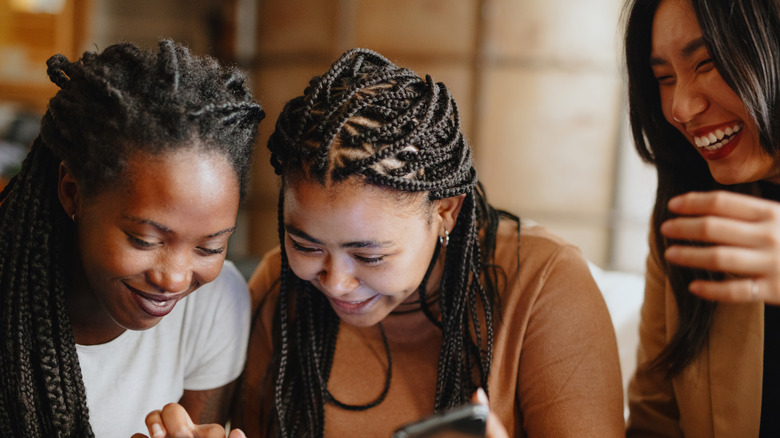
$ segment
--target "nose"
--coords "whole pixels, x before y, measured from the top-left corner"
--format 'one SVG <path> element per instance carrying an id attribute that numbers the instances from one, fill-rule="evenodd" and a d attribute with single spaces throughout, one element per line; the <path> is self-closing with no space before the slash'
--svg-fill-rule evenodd
<path id="1" fill-rule="evenodd" d="M 678 81 L 675 87 L 672 105 L 672 116 L 674 121 L 685 124 L 691 121 L 697 116 L 702 113 L 708 108 L 709 102 L 703 93 L 699 90 L 695 84 L 685 81 Z"/>
<path id="2" fill-rule="evenodd" d="M 170 250 L 160 254 L 154 267 L 148 271 L 148 280 L 161 292 L 167 292 L 174 293 L 183 291 L 190 287 L 192 283 L 194 269 L 190 252 L 186 250 Z"/>
<path id="3" fill-rule="evenodd" d="M 333 257 L 328 257 L 318 275 L 320 284 L 331 297 L 337 297 L 345 295 L 353 291 L 358 287 L 360 282 L 355 276 L 349 263 L 342 262 Z"/>

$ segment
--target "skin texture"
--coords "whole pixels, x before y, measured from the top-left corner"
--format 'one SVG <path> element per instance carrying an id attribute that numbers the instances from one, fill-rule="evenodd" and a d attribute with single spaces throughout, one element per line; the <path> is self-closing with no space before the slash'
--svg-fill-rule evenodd
<path id="1" fill-rule="evenodd" d="M 688 139 L 706 161 L 715 180 L 723 184 L 747 183 L 762 180 L 772 183 L 780 183 L 778 162 L 761 148 L 755 122 L 749 117 L 741 100 L 721 77 L 701 40 L 701 31 L 691 6 L 683 0 L 663 0 L 659 6 L 654 20 L 651 61 L 658 83 L 664 117 Z M 671 211 L 682 216 L 662 223 L 660 232 L 668 238 L 705 242 L 713 245 L 704 248 L 681 245 L 671 245 L 665 253 L 666 260 L 674 264 L 729 273 L 722 282 L 697 280 L 691 283 L 689 291 L 706 299 L 729 302 L 762 300 L 772 304 L 780 304 L 780 208 L 776 202 L 731 192 L 717 191 L 708 193 L 689 193 L 671 199 L 668 205 Z M 741 131 L 722 147 L 709 152 L 695 145 L 697 138 L 730 126 L 742 126 Z"/>
<path id="2" fill-rule="evenodd" d="M 195 291 L 199 286 L 214 280 L 222 269 L 229 237 L 234 229 L 239 201 L 238 177 L 224 157 L 188 149 L 158 156 L 141 153 L 134 155 L 128 162 L 122 184 L 86 197 L 77 180 L 64 164 L 60 167 L 59 196 L 65 211 L 75 218 L 77 233 L 76 273 L 74 277 L 74 293 L 67 298 L 75 338 L 78 344 L 91 345 L 108 342 L 127 330 L 146 330 L 156 325 L 165 315 L 148 313 L 148 305 L 140 304 L 138 292 L 157 298 L 178 300 Z M 229 384 L 223 387 L 204 391 L 185 391 L 180 402 L 200 423 L 225 422 L 234 384 Z M 174 306 L 164 307 L 168 313 Z"/>

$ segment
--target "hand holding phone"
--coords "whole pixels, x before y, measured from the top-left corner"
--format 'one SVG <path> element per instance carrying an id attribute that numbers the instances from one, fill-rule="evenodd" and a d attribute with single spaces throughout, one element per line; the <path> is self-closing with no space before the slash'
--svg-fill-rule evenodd
<path id="1" fill-rule="evenodd" d="M 484 437 L 487 419 L 489 414 L 489 407 L 485 404 L 470 403 L 443 412 L 434 414 L 421 420 L 406 424 L 395 431 L 392 438 L 423 438 L 448 437 Z"/>

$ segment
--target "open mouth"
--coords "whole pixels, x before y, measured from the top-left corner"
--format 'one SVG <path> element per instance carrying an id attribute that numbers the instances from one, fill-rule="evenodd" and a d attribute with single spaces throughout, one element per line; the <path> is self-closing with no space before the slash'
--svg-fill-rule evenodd
<path id="1" fill-rule="evenodd" d="M 132 293 L 134 299 L 141 309 L 148 314 L 154 317 L 162 317 L 168 314 L 172 311 L 179 299 L 181 295 L 175 295 L 167 297 L 146 293 L 131 287 L 127 286 Z"/>
<path id="2" fill-rule="evenodd" d="M 708 151 L 713 151 L 718 149 L 729 143 L 742 129 L 742 124 L 735 124 L 732 126 L 727 127 L 724 129 L 718 129 L 703 136 L 694 136 L 694 143 L 698 148 L 702 148 Z"/>

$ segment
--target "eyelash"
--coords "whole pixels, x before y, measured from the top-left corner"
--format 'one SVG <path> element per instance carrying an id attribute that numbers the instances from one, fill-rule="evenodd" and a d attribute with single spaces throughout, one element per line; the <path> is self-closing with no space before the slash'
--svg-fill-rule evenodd
<path id="1" fill-rule="evenodd" d="M 303 246 L 294 240 L 291 239 L 292 245 L 295 250 L 299 252 L 306 253 L 306 254 L 315 252 L 317 250 L 316 249 L 308 247 Z"/>
<path id="2" fill-rule="evenodd" d="M 146 241 L 135 236 L 130 234 L 126 233 L 130 241 L 134 244 L 143 249 L 150 249 L 156 246 L 157 244 Z M 202 247 L 197 247 L 196 250 L 205 256 L 218 255 L 223 253 L 225 249 L 224 247 L 215 249 L 213 249 Z"/>
<path id="3" fill-rule="evenodd" d="M 357 255 L 353 255 L 355 259 L 363 263 L 371 265 L 372 264 L 376 264 L 384 260 L 386 256 L 370 257 L 365 257 Z M 304 246 L 295 241 L 291 239 L 292 245 L 295 250 L 302 253 L 307 254 L 313 253 L 319 250 L 313 248 Z"/>
<path id="4" fill-rule="evenodd" d="M 223 253 L 225 249 L 224 247 L 215 249 L 204 248 L 202 247 L 198 247 L 197 250 L 199 251 L 204 255 L 209 256 L 214 255 L 218 255 Z"/>
<path id="5" fill-rule="evenodd" d="M 130 234 L 126 233 L 126 236 L 127 234 L 129 240 L 134 244 L 138 246 L 147 249 L 147 248 L 151 248 L 156 245 L 155 244 L 150 242 L 148 242 Z"/>

